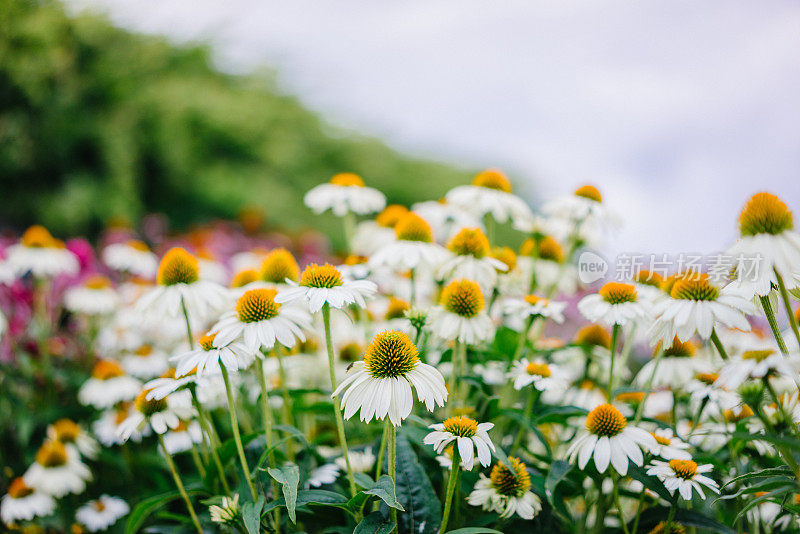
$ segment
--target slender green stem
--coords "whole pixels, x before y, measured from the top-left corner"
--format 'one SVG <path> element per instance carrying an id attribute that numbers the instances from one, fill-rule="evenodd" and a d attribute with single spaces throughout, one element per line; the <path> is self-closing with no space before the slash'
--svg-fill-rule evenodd
<path id="1" fill-rule="evenodd" d="M 644 498 L 646 494 L 646 488 L 643 488 L 641 491 L 638 499 L 637 510 L 631 531 L 634 534 L 638 534 L 638 528 L 642 511 L 644 507 Z"/>
<path id="2" fill-rule="evenodd" d="M 800 348 L 800 331 L 797 320 L 791 306 L 790 298 L 783 279 L 781 275 L 775 269 L 775 273 L 778 284 L 779 290 L 789 321 L 790 326 L 793 333 L 798 344 Z"/>
<path id="3" fill-rule="evenodd" d="M 529 423 L 537 395 L 538 391 L 532 383 L 529 387 L 530 389 L 523 415 L 523 418 L 526 423 Z M 511 448 L 511 454 L 515 453 L 519 447 L 525 434 L 527 433 L 528 429 L 527 424 L 521 425 Z"/>
<path id="4" fill-rule="evenodd" d="M 264 422 L 266 446 L 269 451 L 268 455 L 270 466 L 276 467 L 274 455 L 274 451 L 271 450 L 273 446 L 273 419 L 272 410 L 269 401 L 269 393 L 264 372 L 263 361 L 260 357 L 256 357 L 256 372 L 261 392 L 260 399 L 260 405 L 262 413 L 262 417 Z"/>
<path id="5" fill-rule="evenodd" d="M 712 342 L 717 350 L 720 356 L 723 360 L 727 360 L 728 356 L 720 339 L 719 338 L 717 333 L 715 329 L 712 329 L 710 338 Z"/>
<path id="6" fill-rule="evenodd" d="M 190 449 L 191 456 L 200 476 L 204 479 L 206 475 L 206 472 L 202 461 L 199 454 L 197 444 L 193 443 Z"/>
<path id="7" fill-rule="evenodd" d="M 610 357 L 609 376 L 607 394 L 610 403 L 613 401 L 613 383 L 614 373 L 615 357 L 620 328 L 619 324 L 615 323 L 612 329 L 610 352 Z"/>
<path id="8" fill-rule="evenodd" d="M 187 339 L 190 351 L 193 349 L 194 343 L 188 311 L 183 297 L 181 297 L 181 307 L 183 315 L 185 320 L 187 335 Z"/>
<path id="9" fill-rule="evenodd" d="M 247 462 L 240 434 L 235 402 L 228 372 L 224 365 L 220 365 L 222 375 L 226 390 L 228 402 L 228 409 L 230 416 L 232 429 L 242 469 L 252 496 L 254 502 L 257 498 L 255 488 Z"/>
<path id="10" fill-rule="evenodd" d="M 203 530 L 200 523 L 188 494 L 184 486 L 171 455 L 167 451 L 162 434 L 158 434 L 159 445 L 161 446 L 175 483 L 186 505 L 193 523 L 198 533 L 203 534 Z"/>
<path id="11" fill-rule="evenodd" d="M 619 494 L 619 477 L 614 473 L 612 476 L 614 485 L 613 486 L 613 496 L 615 505 L 617 509 L 618 514 L 618 518 L 623 530 L 624 534 L 630 534 L 624 517 L 624 513 L 621 504 Z"/>
<path id="12" fill-rule="evenodd" d="M 388 444 L 387 442 L 388 457 L 387 468 L 388 474 L 392 479 L 393 483 L 396 488 L 396 429 L 387 416 L 386 423 L 388 431 Z M 390 507 L 390 515 L 392 522 L 396 524 L 392 532 L 396 533 L 398 531 L 397 518 L 397 511 L 394 507 Z"/>
<path id="13" fill-rule="evenodd" d="M 457 489 L 457 484 L 460 471 L 460 458 L 458 449 L 455 445 L 453 448 L 452 465 L 448 481 L 444 503 L 444 508 L 442 520 L 439 532 L 440 534 L 444 534 L 446 532 L 454 495 Z"/>
<path id="14" fill-rule="evenodd" d="M 294 426 L 294 421 L 292 415 L 292 400 L 289 392 L 287 376 L 284 364 L 284 354 L 281 346 L 276 344 L 273 349 L 278 361 L 279 376 L 280 380 L 282 397 L 281 416 L 282 424 L 288 426 Z M 292 439 L 286 442 L 287 450 L 287 454 L 290 460 L 294 462 L 294 448 Z"/>
<path id="15" fill-rule="evenodd" d="M 198 399 L 196 393 L 195 388 L 190 388 L 193 403 L 198 412 L 198 418 L 202 429 L 208 440 L 208 447 L 217 470 L 220 480 L 227 495 L 230 496 L 231 492 L 217 449 L 219 445 L 218 439 L 211 423 L 210 418 Z"/>
<path id="16" fill-rule="evenodd" d="M 384 457 L 384 453 L 386 448 L 389 430 L 389 421 L 387 417 L 387 423 L 383 429 L 381 440 L 379 448 L 379 453 L 377 461 L 376 468 L 375 480 L 378 480 L 381 474 L 382 470 L 382 466 Z"/>
<path id="17" fill-rule="evenodd" d="M 676 495 L 673 499 L 667 519 L 665 523 L 663 533 L 665 534 L 669 534 L 671 530 L 675 514 L 677 510 L 677 503 L 678 499 Z"/>
<path id="18" fill-rule="evenodd" d="M 333 396 L 334 411 L 340 445 L 346 465 L 349 485 L 352 497 L 357 494 L 357 490 L 351 465 L 349 455 L 344 426 L 344 422 L 338 396 Z M 332 392 L 336 392 L 335 362 L 333 345 L 331 333 L 330 312 L 330 307 L 327 302 L 322 306 L 322 311 L 327 350 L 329 362 L 329 370 Z"/>
<path id="19" fill-rule="evenodd" d="M 520 333 L 515 351 L 512 356 L 510 362 L 512 364 L 517 361 L 518 361 L 524 349 L 528 336 L 528 334 L 537 316 L 536 315 L 532 315 L 527 318 L 524 326 L 522 331 Z"/>
<path id="20" fill-rule="evenodd" d="M 775 339 L 780 349 L 783 354 L 788 354 L 788 350 L 777 323 L 777 321 L 768 296 L 761 296 L 760 300 L 772 332 Z"/>
<path id="21" fill-rule="evenodd" d="M 413 267 L 410 271 L 410 305 L 413 309 L 416 303 L 416 271 Z"/>

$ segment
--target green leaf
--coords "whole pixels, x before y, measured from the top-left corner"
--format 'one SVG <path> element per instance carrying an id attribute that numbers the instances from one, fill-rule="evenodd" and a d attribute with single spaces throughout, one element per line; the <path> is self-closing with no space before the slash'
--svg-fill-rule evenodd
<path id="1" fill-rule="evenodd" d="M 442 513 L 441 504 L 428 476 L 427 471 L 420 462 L 408 439 L 402 433 L 398 438 L 396 444 L 396 478 L 395 489 L 398 500 L 407 512 L 398 515 L 401 531 L 416 534 L 436 534 L 441 523 Z"/>
<path id="2" fill-rule="evenodd" d="M 299 470 L 298 466 L 293 464 L 288 464 L 278 468 L 269 468 L 268 471 L 270 475 L 282 485 L 282 489 L 288 513 L 292 523 L 296 523 L 296 509 L 298 496 Z"/>
<path id="3" fill-rule="evenodd" d="M 383 474 L 378 480 L 373 487 L 364 491 L 365 494 L 377 496 L 389 506 L 398 510 L 405 511 L 404 507 L 397 501 L 395 490 L 395 485 L 393 480 L 389 475 Z"/>
<path id="4" fill-rule="evenodd" d="M 748 473 L 736 477 L 723 484 L 720 489 L 723 489 L 728 486 L 737 482 L 754 478 L 763 478 L 781 475 L 792 476 L 792 470 L 786 466 L 779 466 L 781 467 L 764 469 L 760 471 Z"/>
<path id="5" fill-rule="evenodd" d="M 358 472 L 354 474 L 354 478 L 357 485 L 363 488 L 367 489 L 371 488 L 375 485 L 375 481 L 371 477 L 365 473 Z"/>
<path id="6" fill-rule="evenodd" d="M 154 513 L 160 508 L 172 501 L 181 497 L 179 492 L 176 490 L 166 493 L 150 497 L 139 502 L 133 509 L 128 518 L 125 529 L 125 534 L 134 534 L 140 530 L 144 522 Z"/>
<path id="7" fill-rule="evenodd" d="M 554 508 L 567 518 L 571 520 L 571 515 L 559 493 L 556 488 L 560 483 L 572 469 L 572 465 L 563 460 L 557 460 L 552 464 L 545 480 L 545 493 L 548 500 Z"/>
<path id="8" fill-rule="evenodd" d="M 648 489 L 658 494 L 662 498 L 668 501 L 672 501 L 672 496 L 661 481 L 657 478 L 646 474 L 645 468 L 630 464 L 628 471 L 628 476 L 640 482 Z"/>
<path id="9" fill-rule="evenodd" d="M 329 506 L 347 509 L 348 498 L 340 493 L 324 490 L 301 490 L 297 492 L 296 503 L 298 507 L 309 505 Z M 266 513 L 276 508 L 286 506 L 286 502 L 283 497 L 267 503 L 261 513 Z"/>
<path id="10" fill-rule="evenodd" d="M 447 531 L 447 534 L 504 534 L 503 532 L 493 529 L 482 527 L 466 527 L 458 529 Z"/>
<path id="11" fill-rule="evenodd" d="M 675 514 L 674 520 L 682 525 L 686 526 L 699 528 L 703 532 L 714 532 L 718 534 L 734 534 L 734 530 L 710 517 L 697 511 L 684 509 L 678 509 Z M 647 532 L 659 522 L 666 520 L 669 514 L 669 507 L 655 507 L 645 510 L 641 515 L 639 532 Z"/>
<path id="12" fill-rule="evenodd" d="M 242 513 L 244 524 L 249 534 L 260 534 L 261 528 L 261 512 L 264 506 L 265 500 L 264 495 L 259 495 L 258 499 L 255 503 L 251 502 L 247 502 L 242 505 Z"/>
<path id="13" fill-rule="evenodd" d="M 733 523 L 737 522 L 747 511 L 758 505 L 775 497 L 787 494 L 795 489 L 794 486 L 787 486 L 772 491 L 766 494 L 749 501 L 738 513 L 734 519 Z"/>
<path id="14" fill-rule="evenodd" d="M 395 523 L 385 516 L 380 512 L 376 511 L 369 514 L 357 525 L 352 534 L 389 534 L 395 529 Z"/>

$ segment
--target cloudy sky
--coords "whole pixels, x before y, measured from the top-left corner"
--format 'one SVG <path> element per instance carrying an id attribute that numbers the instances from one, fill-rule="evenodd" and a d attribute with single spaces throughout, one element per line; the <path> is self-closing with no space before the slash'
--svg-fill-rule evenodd
<path id="1" fill-rule="evenodd" d="M 461 0 L 140 0 L 68 0 L 77 8 L 105 9 L 119 26 L 166 35 L 178 41 L 197 40 L 211 42 L 222 69 L 240 71 L 263 65 L 276 67 L 281 86 L 336 123 L 378 136 L 401 150 L 467 165 L 503 167 L 532 197 L 545 200 L 588 182 L 598 185 L 610 204 L 623 214 L 627 223 L 609 249 L 630 252 L 716 252 L 734 237 L 736 216 L 747 196 L 758 189 L 776 192 L 797 212 L 800 203 L 800 63 L 798 59 L 798 3 L 790 0 L 655 0 L 483 1 Z"/>

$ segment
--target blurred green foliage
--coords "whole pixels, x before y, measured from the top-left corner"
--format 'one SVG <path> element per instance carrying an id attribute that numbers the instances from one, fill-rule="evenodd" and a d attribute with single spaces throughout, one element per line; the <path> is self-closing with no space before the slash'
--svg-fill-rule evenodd
<path id="1" fill-rule="evenodd" d="M 18 227 L 40 221 L 60 233 L 94 233 L 111 219 L 135 221 L 147 212 L 164 212 L 177 227 L 216 217 L 232 218 L 245 206 L 259 206 L 271 223 L 290 228 L 306 225 L 325 226 L 326 218 L 313 217 L 302 203 L 303 192 L 342 170 L 363 174 L 367 183 L 383 190 L 392 202 L 406 203 L 441 196 L 450 186 L 467 181 L 470 173 L 441 164 L 405 157 L 377 141 L 333 128 L 290 96 L 281 95 L 268 75 L 233 76 L 215 71 L 208 50 L 199 46 L 177 47 L 160 38 L 138 35 L 114 27 L 102 17 L 88 14 L 70 18 L 59 3 L 47 0 L 0 0 L 0 181 L 4 198 L 0 222 Z"/>

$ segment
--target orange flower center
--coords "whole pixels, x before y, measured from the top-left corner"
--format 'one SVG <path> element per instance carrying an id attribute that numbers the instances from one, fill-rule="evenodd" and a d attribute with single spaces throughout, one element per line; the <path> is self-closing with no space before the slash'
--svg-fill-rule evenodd
<path id="1" fill-rule="evenodd" d="M 601 326 L 596 324 L 592 324 L 581 327 L 575 335 L 574 343 L 579 345 L 596 346 L 600 346 L 607 349 L 610 348 L 611 342 L 611 337 L 607 330 Z"/>
<path id="2" fill-rule="evenodd" d="M 599 203 L 603 202 L 602 201 L 602 197 L 599 191 L 595 186 L 589 185 L 583 185 L 577 189 L 574 193 L 577 196 L 589 199 Z"/>
<path id="3" fill-rule="evenodd" d="M 124 371 L 120 365 L 111 360 L 100 360 L 93 366 L 92 376 L 97 379 L 102 380 L 106 380 L 125 375 Z"/>
<path id="4" fill-rule="evenodd" d="M 176 247 L 171 249 L 165 254 L 160 263 L 157 274 L 157 282 L 161 285 L 169 286 L 181 283 L 186 284 L 190 284 L 199 280 L 199 264 L 197 259 L 193 255 L 183 248 Z"/>
<path id="5" fill-rule="evenodd" d="M 449 432 L 456 436 L 463 437 L 472 437 L 476 435 L 478 422 L 464 415 L 451 417 L 443 421 L 444 431 Z"/>
<path id="6" fill-rule="evenodd" d="M 433 233 L 430 225 L 420 216 L 412 212 L 408 212 L 399 219 L 394 228 L 397 239 L 401 240 L 422 242 L 429 243 L 433 243 Z"/>
<path id="7" fill-rule="evenodd" d="M 254 269 L 245 269 L 236 273 L 233 277 L 230 284 L 232 288 L 239 288 L 243 287 L 260 279 L 259 272 Z"/>
<path id="8" fill-rule="evenodd" d="M 151 416 L 156 413 L 163 411 L 167 408 L 167 403 L 166 398 L 162 399 L 156 399 L 148 400 L 146 397 L 150 390 L 151 389 L 143 389 L 138 395 L 135 400 L 134 403 L 135 408 L 141 413 L 147 417 Z"/>
<path id="9" fill-rule="evenodd" d="M 763 191 L 752 196 L 746 204 L 739 216 L 739 228 L 742 236 L 751 236 L 763 233 L 767 234 L 776 235 L 793 228 L 793 216 L 787 205 L 774 195 Z"/>
<path id="10" fill-rule="evenodd" d="M 112 284 L 108 278 L 104 276 L 100 275 L 92 275 L 84 281 L 84 287 L 91 289 L 105 289 L 110 288 Z"/>
<path id="11" fill-rule="evenodd" d="M 404 206 L 396 204 L 390 204 L 376 217 L 376 223 L 383 227 L 390 228 L 394 228 L 402 217 L 410 211 Z"/>
<path id="12" fill-rule="evenodd" d="M 674 299 L 679 299 L 701 301 L 709 301 L 716 300 L 719 295 L 719 289 L 710 283 L 706 273 L 688 272 L 676 278 L 673 284 L 669 295 Z"/>
<path id="13" fill-rule="evenodd" d="M 67 453 L 65 445 L 59 441 L 46 441 L 36 453 L 36 462 L 42 466 L 48 468 L 66 465 L 67 461 Z"/>
<path id="14" fill-rule="evenodd" d="M 497 247 L 493 248 L 490 254 L 495 259 L 506 265 L 508 271 L 512 271 L 515 269 L 517 262 L 517 256 L 513 249 L 504 245 L 503 247 Z"/>
<path id="15" fill-rule="evenodd" d="M 405 333 L 398 331 L 384 331 L 375 336 L 366 350 L 364 357 L 365 370 L 375 378 L 395 378 L 403 376 L 414 369 L 419 361 L 417 348 Z"/>
<path id="16" fill-rule="evenodd" d="M 335 175 L 330 179 L 330 183 L 334 185 L 343 186 L 347 186 L 364 187 L 365 184 L 362 178 L 358 174 L 347 172 L 339 173 Z"/>
<path id="17" fill-rule="evenodd" d="M 595 435 L 612 437 L 618 435 L 627 426 L 627 420 L 618 409 L 610 404 L 606 403 L 600 405 L 592 410 L 587 416 L 586 427 L 588 431 Z"/>
<path id="18" fill-rule="evenodd" d="M 483 310 L 485 303 L 483 295 L 478 284 L 472 280 L 460 279 L 452 282 L 444 288 L 442 292 L 440 302 L 445 309 L 450 312 L 468 318 L 476 317 Z"/>
<path id="19" fill-rule="evenodd" d="M 395 319 L 404 317 L 405 312 L 410 309 L 410 304 L 406 301 L 395 297 L 391 297 L 388 305 L 385 317 L 386 321 L 387 320 Z"/>
<path id="20" fill-rule="evenodd" d="M 691 460 L 685 460 L 673 459 L 669 461 L 669 465 L 677 477 L 687 479 L 691 479 L 697 472 L 697 463 Z"/>
<path id="21" fill-rule="evenodd" d="M 293 255 L 287 250 L 283 248 L 278 248 L 271 251 L 263 260 L 260 270 L 260 276 L 263 281 L 274 283 L 285 283 L 286 279 L 297 281 L 300 275 L 299 265 Z"/>
<path id="22" fill-rule="evenodd" d="M 509 497 L 521 497 L 531 488 L 531 480 L 525 464 L 515 457 L 508 457 L 511 464 L 511 470 L 502 463 L 497 463 L 493 468 L 490 474 L 490 481 L 493 488 L 500 494 Z"/>
<path id="23" fill-rule="evenodd" d="M 275 302 L 275 298 L 277 291 L 273 289 L 253 289 L 246 292 L 239 298 L 236 304 L 236 311 L 240 321 L 249 323 L 272 319 L 277 316 L 281 305 Z"/>
<path id="24" fill-rule="evenodd" d="M 479 173 L 473 178 L 472 185 L 502 191 L 508 193 L 512 193 L 512 185 L 510 181 L 501 171 L 494 169 L 488 169 Z"/>
<path id="25" fill-rule="evenodd" d="M 657 288 L 661 288 L 664 281 L 663 277 L 658 273 L 645 270 L 640 270 L 634 277 L 634 281 L 641 284 L 646 285 L 652 286 Z"/>
<path id="26" fill-rule="evenodd" d="M 636 302 L 638 297 L 636 289 L 634 285 L 615 282 L 609 282 L 602 286 L 598 293 L 607 302 L 613 305 L 631 302 Z"/>
<path id="27" fill-rule="evenodd" d="M 301 286 L 321 288 L 331 288 L 343 285 L 343 280 L 340 272 L 332 265 L 328 263 L 321 266 L 314 263 L 306 267 L 302 274 L 300 282 Z"/>
<path id="28" fill-rule="evenodd" d="M 25 247 L 34 248 L 40 248 L 53 247 L 56 245 L 56 241 L 45 227 L 39 225 L 35 225 L 28 228 L 21 237 L 21 242 Z"/>
<path id="29" fill-rule="evenodd" d="M 34 489 L 26 485 L 22 477 L 16 477 L 12 482 L 9 487 L 7 491 L 9 496 L 14 499 L 20 499 L 28 496 L 34 493 Z"/>
<path id="30" fill-rule="evenodd" d="M 489 254 L 490 250 L 490 246 L 489 241 L 485 234 L 478 228 L 462 228 L 450 241 L 447 246 L 450 251 L 458 255 L 470 255 L 476 258 L 482 258 Z"/>
<path id="31" fill-rule="evenodd" d="M 53 424 L 53 428 L 56 440 L 65 443 L 73 443 L 81 433 L 80 426 L 72 420 L 64 418 L 57 421 Z"/>
<path id="32" fill-rule="evenodd" d="M 531 362 L 526 365 L 526 373 L 533 376 L 538 376 L 546 378 L 551 376 L 551 371 L 548 365 L 544 363 Z"/>

